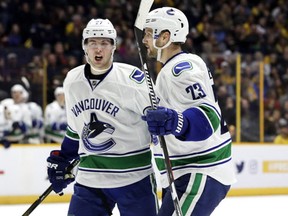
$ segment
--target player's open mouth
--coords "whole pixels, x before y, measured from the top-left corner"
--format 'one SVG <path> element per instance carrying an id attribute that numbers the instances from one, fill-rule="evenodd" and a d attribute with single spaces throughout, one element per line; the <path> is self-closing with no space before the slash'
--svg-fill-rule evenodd
<path id="1" fill-rule="evenodd" d="M 95 60 L 97 61 L 101 61 L 103 57 L 101 56 L 95 56 Z"/>

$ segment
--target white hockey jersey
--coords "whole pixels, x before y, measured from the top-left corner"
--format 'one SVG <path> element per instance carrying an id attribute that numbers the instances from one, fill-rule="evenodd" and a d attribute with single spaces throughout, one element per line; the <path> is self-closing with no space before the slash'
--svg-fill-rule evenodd
<path id="1" fill-rule="evenodd" d="M 60 129 L 54 130 L 52 128 L 53 124 L 57 124 L 59 125 L 63 124 L 67 124 L 66 110 L 65 107 L 60 106 L 58 102 L 55 100 L 46 106 L 44 113 L 45 123 L 45 137 L 48 142 L 52 141 L 57 143 L 61 143 L 62 142 L 66 132 L 66 130 L 62 130 L 58 127 Z"/>
<path id="2" fill-rule="evenodd" d="M 27 130 L 32 127 L 32 118 L 27 104 L 23 103 L 15 104 L 13 99 L 12 98 L 8 98 L 1 101 L 1 105 L 5 108 L 7 114 L 6 115 L 8 128 L 11 128 L 7 131 L 11 132 L 5 136 L 5 140 L 6 139 L 11 142 L 22 142 L 27 132 L 25 133 L 19 129 L 15 130 L 12 128 L 12 124 L 16 122 L 23 123 L 24 123 Z"/>
<path id="3" fill-rule="evenodd" d="M 91 187 L 111 188 L 124 186 L 133 183 L 142 179 L 153 172 L 151 162 L 150 137 L 146 123 L 141 118 L 145 110 L 150 104 L 144 73 L 137 68 L 123 63 L 113 63 L 112 67 L 105 78 L 99 82 L 90 82 L 85 74 L 90 73 L 90 65 L 85 65 L 79 66 L 69 72 L 64 82 L 65 101 L 67 114 L 68 128 L 66 134 L 70 139 L 79 140 L 79 147 L 80 161 L 76 181 L 84 185 Z"/>
<path id="4" fill-rule="evenodd" d="M 192 107 L 195 107 L 204 114 L 208 120 L 213 131 L 212 135 L 202 140 L 194 141 L 181 141 L 176 139 L 174 135 L 168 135 L 164 137 L 167 145 L 175 179 L 187 173 L 196 172 L 204 173 L 214 178 L 224 184 L 229 185 L 235 182 L 235 176 L 232 162 L 231 161 L 231 147 L 232 141 L 229 133 L 227 129 L 226 124 L 221 115 L 221 111 L 214 96 L 213 85 L 214 85 L 212 75 L 207 69 L 205 62 L 198 56 L 193 54 L 180 53 L 168 61 L 163 67 L 157 78 L 156 82 L 155 91 L 157 96 L 160 100 L 159 105 L 173 109 L 182 112 Z M 168 185 L 162 150 L 159 144 L 153 150 L 157 165 L 161 174 L 161 181 L 162 187 L 167 187 Z M 196 121 L 191 124 L 197 124 Z"/>
<path id="5" fill-rule="evenodd" d="M 34 102 L 31 101 L 26 103 L 31 114 L 32 122 L 32 127 L 28 128 L 28 130 L 26 138 L 29 144 L 38 144 L 43 143 L 44 132 L 43 123 L 43 111 L 41 106 L 35 102 Z"/>
<path id="6" fill-rule="evenodd" d="M 0 140 L 1 140 L 5 139 L 4 134 L 5 136 L 5 132 L 13 130 L 12 129 L 12 121 L 9 121 L 7 114 L 7 108 L 5 108 L 5 106 L 0 103 Z"/>

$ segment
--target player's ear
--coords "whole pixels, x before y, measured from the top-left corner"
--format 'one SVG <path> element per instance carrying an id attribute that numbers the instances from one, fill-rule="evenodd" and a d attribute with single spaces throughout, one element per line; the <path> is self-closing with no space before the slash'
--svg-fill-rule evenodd
<path id="1" fill-rule="evenodd" d="M 116 45 L 113 45 L 113 47 L 111 53 L 112 58 L 116 49 Z"/>
<path id="2" fill-rule="evenodd" d="M 161 31 L 160 37 L 164 38 L 162 39 L 168 41 L 170 40 L 170 32 L 168 31 L 163 31 L 162 33 Z"/>

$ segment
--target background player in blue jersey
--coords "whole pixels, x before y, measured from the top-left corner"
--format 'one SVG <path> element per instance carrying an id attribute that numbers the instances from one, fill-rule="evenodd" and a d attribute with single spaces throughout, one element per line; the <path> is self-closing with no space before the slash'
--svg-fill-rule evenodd
<path id="1" fill-rule="evenodd" d="M 155 110 L 148 110 L 143 118 L 147 123 L 151 134 L 158 135 L 165 135 L 166 142 L 175 179 L 175 184 L 183 215 L 204 216 L 210 215 L 216 207 L 226 196 L 231 184 L 235 182 L 235 178 L 231 160 L 231 147 L 232 141 L 213 90 L 213 78 L 204 61 L 198 56 L 194 54 L 189 54 L 182 51 L 181 45 L 185 43 L 189 28 L 188 21 L 185 15 L 179 10 L 175 8 L 163 7 L 150 12 L 144 25 L 145 32 L 143 42 L 147 49 L 147 55 L 160 61 L 163 66 L 157 77 L 155 87 L 156 95 L 159 99 L 159 107 Z M 173 216 L 174 208 L 169 190 L 161 145 L 156 145 L 154 154 L 161 176 L 161 183 L 164 190 L 164 194 L 161 207 L 158 216 Z"/>
<path id="2" fill-rule="evenodd" d="M 61 146 L 61 150 L 52 151 L 48 159 L 48 175 L 54 191 L 60 193 L 70 183 L 74 180 L 74 176 L 66 170 L 71 160 L 80 158 L 80 162 L 77 170 L 76 181 L 68 212 L 72 216 L 102 216 L 111 215 L 116 203 L 122 216 L 155 216 L 158 209 L 155 180 L 151 160 L 150 141 L 151 137 L 146 124 L 141 118 L 146 108 L 150 105 L 144 73 L 134 66 L 121 63 L 113 63 L 113 55 L 116 48 L 116 31 L 110 21 L 106 19 L 91 19 L 83 31 L 83 39 L 82 44 L 87 63 L 77 67 L 68 72 L 64 82 L 65 103 L 68 123 L 66 134 Z"/>

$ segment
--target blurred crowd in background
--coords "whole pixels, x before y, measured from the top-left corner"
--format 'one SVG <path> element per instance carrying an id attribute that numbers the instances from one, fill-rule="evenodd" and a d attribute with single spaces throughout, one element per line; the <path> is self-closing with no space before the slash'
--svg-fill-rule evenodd
<path id="1" fill-rule="evenodd" d="M 204 59 L 214 75 L 219 103 L 232 135 L 235 135 L 236 125 L 236 85 L 241 85 L 241 142 L 259 142 L 259 110 L 259 84 L 260 62 L 264 63 L 264 142 L 273 142 L 276 136 L 281 134 L 288 139 L 288 5 L 285 0 L 220 0 L 216 1 L 206 0 L 155 0 L 153 7 L 172 6 L 178 8 L 184 12 L 189 20 L 190 30 L 184 50 L 200 55 Z M 0 101 L 12 97 L 12 88 L 17 84 L 21 84 L 29 96 L 25 99 L 25 103 L 32 102 L 40 106 L 44 115 L 45 107 L 54 101 L 56 88 L 62 86 L 64 78 L 70 69 L 85 62 L 81 45 L 82 31 L 87 23 L 92 18 L 108 18 L 114 25 L 117 31 L 117 49 L 115 54 L 114 61 L 126 62 L 140 67 L 140 60 L 134 36 L 133 28 L 139 4 L 139 0 L 39 0 L 1 0 L 0 5 Z M 241 83 L 236 83 L 236 56 L 241 55 Z M 159 66 L 151 60 L 149 69 L 156 74 Z"/>

